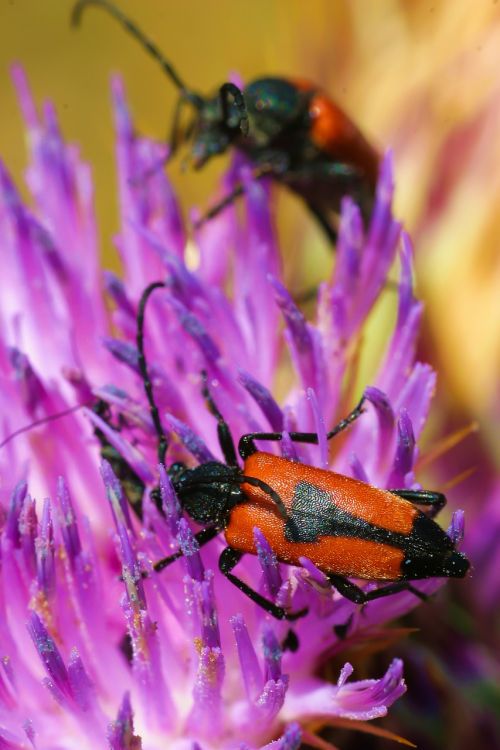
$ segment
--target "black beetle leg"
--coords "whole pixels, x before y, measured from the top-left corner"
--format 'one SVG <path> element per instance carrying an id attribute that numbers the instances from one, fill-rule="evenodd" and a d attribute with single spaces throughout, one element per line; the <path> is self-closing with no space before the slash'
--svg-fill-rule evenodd
<path id="1" fill-rule="evenodd" d="M 338 237 L 338 232 L 336 228 L 330 224 L 325 214 L 311 202 L 307 201 L 307 205 L 310 212 L 315 218 L 326 235 L 329 242 L 334 247 L 336 246 Z"/>
<path id="2" fill-rule="evenodd" d="M 282 607 L 278 606 L 261 595 L 240 579 L 231 572 L 241 559 L 244 553 L 227 546 L 222 552 L 219 559 L 219 569 L 237 588 L 259 606 L 278 620 L 284 620 L 293 621 L 305 616 L 308 611 L 307 607 L 297 612 L 289 613 Z"/>
<path id="3" fill-rule="evenodd" d="M 244 194 L 245 188 L 242 183 L 238 183 L 232 190 L 211 208 L 198 220 L 194 224 L 195 229 L 198 229 L 208 221 L 214 218 L 223 210 L 233 204 L 236 198 Z"/>
<path id="4" fill-rule="evenodd" d="M 195 229 L 198 229 L 208 221 L 214 218 L 223 210 L 234 203 L 235 199 L 245 193 L 245 187 L 242 183 L 238 183 L 232 190 L 202 216 L 194 225 Z M 257 180 L 262 179 L 273 174 L 275 170 L 272 165 L 265 164 L 253 171 L 253 179 Z"/>
<path id="5" fill-rule="evenodd" d="M 207 404 L 208 409 L 217 420 L 217 428 L 219 444 L 225 460 L 226 464 L 234 467 L 238 466 L 234 442 L 228 425 L 215 403 L 208 387 L 207 378 L 207 373 L 203 370 L 201 374 L 203 383 L 202 390 L 202 394 Z"/>
<path id="6" fill-rule="evenodd" d="M 281 643 L 281 649 L 283 652 L 288 651 L 292 653 L 297 652 L 300 646 L 300 642 L 297 635 L 293 629 L 289 629 L 286 636 Z"/>
<path id="7" fill-rule="evenodd" d="M 243 459 L 247 458 L 258 450 L 254 442 L 255 440 L 274 441 L 278 441 L 282 440 L 282 433 L 276 432 L 271 433 L 250 433 L 241 437 L 238 446 L 238 451 Z M 363 396 L 355 408 L 330 431 L 326 435 L 328 441 L 344 430 L 362 414 L 365 397 Z M 318 437 L 317 433 L 311 432 L 290 432 L 289 437 L 294 442 L 313 444 L 318 444 Z"/>
<path id="8" fill-rule="evenodd" d="M 216 527 L 207 527 L 196 533 L 195 538 L 199 546 L 202 547 L 218 535 L 221 531 Z M 183 552 L 180 550 L 167 557 L 161 559 L 154 564 L 153 568 L 156 572 L 160 572 L 176 560 L 183 556 Z"/>
<path id="9" fill-rule="evenodd" d="M 421 600 L 426 602 L 428 597 L 406 581 L 397 581 L 381 588 L 366 592 L 358 586 L 351 582 L 345 577 L 329 573 L 328 578 L 330 582 L 342 596 L 357 604 L 364 604 L 370 601 L 402 592 L 407 591 L 413 594 Z"/>
<path id="10" fill-rule="evenodd" d="M 428 515 L 432 518 L 438 514 L 446 504 L 447 501 L 445 495 L 439 492 L 434 492 L 423 490 L 395 489 L 390 489 L 390 492 L 417 505 L 430 506 L 431 510 Z"/>

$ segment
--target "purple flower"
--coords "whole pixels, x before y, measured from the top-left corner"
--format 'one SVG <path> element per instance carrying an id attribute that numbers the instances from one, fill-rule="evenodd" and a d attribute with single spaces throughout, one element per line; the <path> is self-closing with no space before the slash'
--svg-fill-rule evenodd
<path id="1" fill-rule="evenodd" d="M 121 220 L 116 242 L 123 264 L 124 280 L 99 269 L 91 175 L 75 147 L 64 143 L 51 105 L 39 117 L 20 69 L 14 75 L 28 132 L 31 157 L 27 177 L 31 206 L 22 201 L 5 167 L 0 166 L 0 230 L 3 252 L 3 293 L 0 298 L 0 398 L 4 441 L 0 454 L 2 512 L 0 606 L 0 744 L 6 747 L 68 750 L 110 746 L 114 750 L 242 748 L 299 749 L 302 723 L 318 717 L 366 720 L 380 717 L 405 690 L 401 662 L 395 659 L 381 678 L 351 682 L 352 667 L 346 663 L 335 686 L 318 676 L 318 665 L 331 653 L 414 607 L 419 601 L 408 592 L 360 608 L 336 594 L 309 560 L 296 569 L 278 564 L 262 533 L 255 531 L 258 556 L 241 561 L 238 573 L 281 606 L 309 607 L 310 614 L 293 625 L 301 648 L 285 651 L 289 625 L 272 619 L 217 572 L 222 541 L 214 540 L 201 551 L 190 523 L 183 517 L 168 474 L 157 466 L 156 435 L 139 374 L 135 339 L 137 302 L 146 285 L 159 278 L 167 284 L 151 298 L 146 321 L 146 351 L 160 416 L 170 439 L 168 462 L 191 457 L 192 464 L 221 458 L 215 422 L 201 395 L 201 372 L 206 371 L 212 396 L 235 437 L 253 431 L 284 430 L 285 440 L 268 449 L 310 464 L 330 468 L 384 487 L 417 487 L 413 469 L 436 380 L 432 369 L 414 358 L 422 307 L 412 294 L 410 241 L 390 212 L 393 190 L 391 155 L 383 161 L 373 217 L 365 233 L 358 207 L 348 198 L 343 203 L 337 262 L 333 276 L 320 288 L 315 320 L 307 320 L 284 286 L 268 206 L 269 185 L 245 177 L 244 219 L 238 222 L 233 206 L 201 229 L 186 250 L 186 234 L 175 195 L 161 170 L 145 176 L 160 159 L 164 148 L 135 136 L 120 80 L 113 81 Z M 356 389 L 356 361 L 364 325 L 397 257 L 401 266 L 397 323 L 373 385 L 365 391 L 370 405 L 329 454 L 326 429 L 346 413 L 347 395 Z M 286 356 L 292 361 L 290 387 L 279 401 L 273 391 L 276 375 Z M 292 443 L 285 435 L 296 428 L 318 432 L 318 446 Z M 153 562 L 180 549 L 184 555 L 159 575 L 153 572 Z M 350 622 L 349 636 L 340 641 L 333 626 Z M 139 521 L 129 500 L 142 492 Z M 429 593 L 441 584 L 432 579 L 416 586 Z M 99 398 L 107 404 L 108 416 L 92 408 Z M 458 516 L 449 534 L 458 539 Z M 112 303 L 111 321 L 106 312 L 106 296 Z M 122 477 L 123 459 L 131 474 Z"/>

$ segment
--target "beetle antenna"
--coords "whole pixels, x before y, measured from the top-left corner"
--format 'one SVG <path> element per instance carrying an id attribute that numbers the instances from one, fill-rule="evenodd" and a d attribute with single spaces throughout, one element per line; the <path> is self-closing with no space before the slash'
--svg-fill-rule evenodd
<path id="1" fill-rule="evenodd" d="M 104 9 L 118 21 L 160 65 L 163 71 L 180 91 L 183 97 L 187 98 L 198 110 L 201 107 L 202 101 L 198 95 L 189 90 L 170 63 L 163 55 L 156 45 L 142 32 L 136 24 L 132 21 L 116 6 L 108 0 L 78 0 L 73 9 L 71 16 L 71 25 L 78 26 L 85 8 L 90 5 L 95 5 Z"/>
<path id="2" fill-rule="evenodd" d="M 147 365 L 144 349 L 144 326 L 145 308 L 148 300 L 151 295 L 156 289 L 166 287 L 166 283 L 157 281 L 151 283 L 144 289 L 139 302 L 137 317 L 137 334 L 136 338 L 138 353 L 138 366 L 142 378 L 147 399 L 149 404 L 151 417 L 158 437 L 158 454 L 159 462 L 164 464 L 168 443 L 161 421 L 158 408 L 154 398 L 153 387 Z"/>
<path id="3" fill-rule="evenodd" d="M 90 402 L 84 402 L 59 412 L 54 413 L 25 425 L 15 430 L 0 442 L 0 450 L 18 436 L 26 432 L 28 432 L 37 427 L 68 415 L 88 405 Z"/>

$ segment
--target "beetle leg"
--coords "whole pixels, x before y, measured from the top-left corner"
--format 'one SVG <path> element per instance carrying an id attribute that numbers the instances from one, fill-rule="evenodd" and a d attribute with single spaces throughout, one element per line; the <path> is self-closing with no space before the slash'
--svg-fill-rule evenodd
<path id="1" fill-rule="evenodd" d="M 201 374 L 202 378 L 202 394 L 206 402 L 208 409 L 217 420 L 217 425 L 218 441 L 226 463 L 227 464 L 234 467 L 238 466 L 235 447 L 229 427 L 215 403 L 208 387 L 207 378 L 207 374 L 204 369 Z"/>
<path id="2" fill-rule="evenodd" d="M 315 218 L 326 235 L 329 242 L 334 246 L 336 246 L 338 237 L 338 232 L 336 228 L 332 226 L 326 217 L 325 214 L 310 201 L 306 201 L 309 211 Z"/>
<path id="3" fill-rule="evenodd" d="M 363 407 L 366 399 L 363 395 L 356 407 L 343 419 L 330 431 L 327 434 L 327 440 L 331 439 L 341 432 L 345 430 L 348 426 L 361 416 L 364 410 Z"/>
<path id="4" fill-rule="evenodd" d="M 216 527 L 207 527 L 196 533 L 195 538 L 200 548 L 201 547 L 208 543 L 220 533 L 220 529 Z M 168 557 L 163 558 L 155 563 L 153 566 L 154 572 L 159 572 L 184 555 L 183 550 L 179 550 Z"/>
<path id="5" fill-rule="evenodd" d="M 389 491 L 394 494 L 417 505 L 431 506 L 431 510 L 428 516 L 432 518 L 439 513 L 446 504 L 447 500 L 445 495 L 439 492 L 434 492 L 423 490 L 397 489 L 390 489 Z"/>
<path id="6" fill-rule="evenodd" d="M 215 217 L 224 209 L 232 204 L 236 198 L 244 194 L 246 189 L 244 185 L 240 182 L 225 196 L 202 216 L 194 225 L 195 229 L 199 229 L 204 224 L 211 219 Z M 259 180 L 271 175 L 280 175 L 286 168 L 282 158 L 281 160 L 269 158 L 263 159 L 261 164 L 253 172 L 252 176 L 254 180 Z"/>
<path id="7" fill-rule="evenodd" d="M 232 190 L 202 216 L 194 225 L 195 229 L 198 229 L 208 221 L 214 218 L 224 209 L 232 204 L 236 198 L 245 193 L 245 187 L 240 183 L 238 183 L 233 190 Z"/>
<path id="8" fill-rule="evenodd" d="M 181 95 L 177 100 L 170 130 L 170 135 L 167 141 L 169 145 L 169 152 L 166 159 L 166 162 L 170 160 L 176 152 L 179 145 L 179 126 L 181 111 L 186 99 Z"/>
<path id="9" fill-rule="evenodd" d="M 300 644 L 298 637 L 293 629 L 289 629 L 286 636 L 281 643 L 281 651 L 290 651 L 292 654 L 298 651 Z"/>
<path id="10" fill-rule="evenodd" d="M 405 591 L 410 592 L 423 601 L 427 601 L 427 596 L 414 587 L 406 581 L 397 581 L 381 588 L 366 592 L 361 588 L 344 577 L 329 573 L 328 578 L 330 582 L 342 596 L 357 604 L 364 604 L 373 600 Z"/>
<path id="11" fill-rule="evenodd" d="M 233 569 L 241 559 L 244 553 L 227 546 L 222 552 L 219 559 L 219 569 L 237 588 L 255 603 L 277 619 L 282 620 L 294 621 L 306 615 L 308 611 L 307 607 L 297 612 L 289 613 L 282 607 L 278 606 L 264 597 L 232 573 Z"/>
<path id="12" fill-rule="evenodd" d="M 342 196 L 347 194 L 351 196 L 360 207 L 365 224 L 368 220 L 373 206 L 373 188 L 367 189 L 365 178 L 358 168 L 342 162 L 321 159 L 308 162 L 301 167 L 290 168 L 284 171 L 279 178 L 282 183 L 294 189 L 294 184 L 301 184 L 315 182 L 336 185 L 336 196 L 337 208 L 334 201 L 331 209 L 338 214 Z M 315 204 L 314 199 L 308 200 L 306 191 L 301 195 L 327 235 L 330 240 L 334 229 L 326 220 L 322 209 Z"/>
<path id="13" fill-rule="evenodd" d="M 354 613 L 351 614 L 344 623 L 340 623 L 333 626 L 333 631 L 339 640 L 344 640 L 347 636 L 352 625 L 353 617 Z"/>
<path id="14" fill-rule="evenodd" d="M 250 433 L 241 437 L 238 446 L 238 451 L 243 459 L 247 458 L 258 450 L 254 442 L 255 440 L 274 441 L 278 441 L 282 440 L 283 434 L 278 431 L 273 433 Z M 328 441 L 344 430 L 362 414 L 365 397 L 363 396 L 356 407 L 330 431 L 326 435 Z M 301 443 L 318 444 L 318 437 L 317 433 L 311 432 L 290 432 L 289 435 L 292 441 Z"/>

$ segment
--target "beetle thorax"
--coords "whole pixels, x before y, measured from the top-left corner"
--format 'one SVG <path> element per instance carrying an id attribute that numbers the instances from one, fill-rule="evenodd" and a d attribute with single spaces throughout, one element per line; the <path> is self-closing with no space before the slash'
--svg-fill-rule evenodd
<path id="1" fill-rule="evenodd" d="M 236 505 L 244 501 L 244 497 L 239 479 L 241 472 L 237 467 L 231 467 L 219 462 L 214 461 L 205 463 L 192 469 L 186 469 L 174 482 L 174 487 L 183 508 L 192 519 L 203 525 L 213 525 L 222 528 L 226 525 L 230 510 Z"/>

